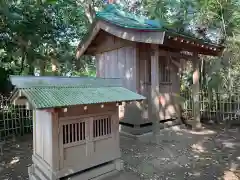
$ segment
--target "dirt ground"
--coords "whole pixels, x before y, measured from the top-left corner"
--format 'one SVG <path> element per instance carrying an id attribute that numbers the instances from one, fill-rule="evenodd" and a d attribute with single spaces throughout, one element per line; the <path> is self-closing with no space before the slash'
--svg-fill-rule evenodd
<path id="1" fill-rule="evenodd" d="M 144 179 L 149 180 L 177 180 L 192 179 L 196 180 L 200 179 L 209 180 L 240 180 L 240 157 L 240 129 L 236 128 L 226 130 L 220 127 L 205 128 L 202 132 L 197 132 L 181 128 L 174 127 L 176 128 L 161 130 L 157 138 L 157 144 L 150 141 L 154 138 L 150 135 L 145 136 L 138 140 L 126 137 L 121 137 L 122 158 L 125 162 L 124 171 L 113 177 L 108 178 L 107 180 L 140 180 Z M 32 145 L 32 139 L 31 135 L 27 135 L 19 138 L 15 141 L 11 140 L 4 147 L 4 155 L 0 157 L 0 180 L 24 180 L 28 179 L 27 168 L 31 163 Z"/>

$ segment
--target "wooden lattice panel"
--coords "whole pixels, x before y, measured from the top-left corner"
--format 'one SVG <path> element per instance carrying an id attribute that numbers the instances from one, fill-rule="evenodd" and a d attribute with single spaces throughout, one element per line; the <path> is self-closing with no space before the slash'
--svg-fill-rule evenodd
<path id="1" fill-rule="evenodd" d="M 80 142 L 85 141 L 86 137 L 85 130 L 86 123 L 84 122 L 73 122 L 75 123 L 65 124 L 64 124 L 62 129 L 63 137 L 63 144 L 65 145 L 74 144 Z"/>
<path id="2" fill-rule="evenodd" d="M 112 133 L 112 125 L 111 118 L 107 116 L 105 117 L 101 117 L 93 120 L 93 138 L 96 138 L 109 135 Z"/>

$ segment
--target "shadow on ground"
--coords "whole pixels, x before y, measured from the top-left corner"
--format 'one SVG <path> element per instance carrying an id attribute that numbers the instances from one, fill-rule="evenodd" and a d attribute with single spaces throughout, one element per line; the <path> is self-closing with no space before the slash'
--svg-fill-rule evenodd
<path id="1" fill-rule="evenodd" d="M 0 179 L 3 180 L 24 180 L 28 179 L 27 168 L 27 167 L 31 165 L 32 161 L 31 159 L 32 153 L 32 136 L 30 135 L 26 135 L 26 136 L 18 138 L 19 139 L 10 139 L 8 142 L 7 140 L 5 146 L 4 144 L 3 156 L 0 156 Z"/>
<path id="2" fill-rule="evenodd" d="M 138 174 L 139 178 L 146 179 L 173 179 L 177 180 L 186 179 L 191 179 L 198 180 L 196 179 L 212 180 L 216 179 L 231 180 L 240 179 L 238 173 L 240 162 L 240 129 L 232 129 L 226 130 L 220 127 L 205 127 L 204 131 L 198 132 L 185 129 L 178 129 L 180 128 L 162 130 L 157 137 L 157 145 L 152 143 L 151 142 L 151 135 L 144 137 L 139 141 L 135 141 L 122 137 L 121 141 L 121 145 L 123 153 L 123 159 L 125 162 L 126 170 L 132 171 Z"/>
<path id="3" fill-rule="evenodd" d="M 200 179 L 209 180 L 240 180 L 240 129 L 236 128 L 226 130 L 226 129 L 219 127 L 212 127 L 208 126 L 202 132 L 197 132 L 185 129 L 176 128 L 161 130 L 156 139 L 157 143 L 152 143 L 153 135 L 144 136 L 141 140 L 137 140 L 125 137 L 121 137 L 122 158 L 125 163 L 125 170 L 116 176 L 108 178 L 107 180 L 127 180 L 125 179 L 137 180 L 141 179 L 152 180 L 156 179 L 169 180 L 173 179 L 175 180 L 192 179 L 196 180 Z M 22 179 L 27 179 L 27 166 L 31 165 L 32 141 L 31 135 L 19 139 L 15 142 L 9 142 L 4 149 L 4 156 L 1 157 L 0 170 L 0 179 L 4 180 L 11 179 L 15 180 Z"/>

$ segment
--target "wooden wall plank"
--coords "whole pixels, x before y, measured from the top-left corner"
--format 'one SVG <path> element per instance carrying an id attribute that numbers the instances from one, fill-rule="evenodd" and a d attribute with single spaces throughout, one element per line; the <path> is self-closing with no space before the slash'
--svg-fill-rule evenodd
<path id="1" fill-rule="evenodd" d="M 125 78 L 127 83 L 127 87 L 129 90 L 133 90 L 132 86 L 133 72 L 133 54 L 132 49 L 128 48 L 126 48 L 126 63 L 125 74 Z"/>
<path id="2" fill-rule="evenodd" d="M 104 57 L 104 61 L 105 73 L 105 78 L 109 78 L 109 72 L 110 74 L 109 69 L 110 69 L 109 66 L 110 56 L 109 58 L 109 53 L 105 52 L 107 53 L 103 53 Z"/>
<path id="3" fill-rule="evenodd" d="M 125 67 L 126 57 L 125 59 L 126 55 L 126 52 L 124 48 L 120 48 L 122 49 L 118 49 L 117 53 L 118 65 L 119 76 L 122 80 L 122 83 L 123 87 L 126 87 L 126 84 L 124 76 L 125 74 Z"/>
<path id="4" fill-rule="evenodd" d="M 137 47 L 133 47 L 132 49 L 133 53 L 133 57 L 132 59 L 134 60 L 132 60 L 133 76 L 132 83 L 134 92 L 138 92 L 139 88 L 139 63 L 138 49 Z"/>
<path id="5" fill-rule="evenodd" d="M 120 78 L 120 76 L 118 66 L 118 50 L 116 50 L 112 52 L 112 70 L 113 78 Z"/>
<path id="6" fill-rule="evenodd" d="M 111 58 L 110 60 L 111 56 L 110 58 L 111 53 L 110 52 L 106 52 L 104 53 L 105 57 L 105 59 L 106 63 L 105 61 L 106 73 L 106 78 L 111 78 Z"/>
<path id="7" fill-rule="evenodd" d="M 139 84 L 137 81 L 137 72 L 138 74 L 137 65 L 138 67 L 137 54 L 136 47 L 130 47 L 132 46 L 128 47 L 120 48 L 120 49 L 99 54 L 96 57 L 99 62 L 99 66 L 98 64 L 97 67 L 99 70 L 98 77 L 109 78 L 121 78 L 122 80 L 123 87 L 125 87 L 135 92 L 137 91 Z"/>
<path id="8" fill-rule="evenodd" d="M 102 54 L 98 54 L 96 57 L 96 62 L 97 60 L 99 65 L 95 68 L 99 68 L 97 70 L 98 72 L 97 77 L 103 77 L 101 78 L 105 77 L 105 70 L 104 59 L 104 55 Z"/>
<path id="9" fill-rule="evenodd" d="M 111 78 L 118 78 L 119 77 L 118 74 L 118 70 L 116 69 L 117 61 L 117 50 L 112 51 L 108 52 L 110 53 L 110 64 L 109 62 L 110 66 L 110 70 Z"/>
<path id="10" fill-rule="evenodd" d="M 96 39 L 94 41 L 93 39 L 92 45 L 89 46 L 85 53 L 86 54 L 95 55 L 93 54 L 98 54 L 106 52 L 112 51 L 125 47 L 130 46 L 134 46 L 135 42 L 130 41 L 119 38 L 104 31 L 100 31 L 100 32 Z"/>
<path id="11" fill-rule="evenodd" d="M 97 54 L 95 58 L 96 68 L 96 77 L 100 77 L 100 68 L 101 70 L 100 63 L 100 58 L 101 54 Z"/>

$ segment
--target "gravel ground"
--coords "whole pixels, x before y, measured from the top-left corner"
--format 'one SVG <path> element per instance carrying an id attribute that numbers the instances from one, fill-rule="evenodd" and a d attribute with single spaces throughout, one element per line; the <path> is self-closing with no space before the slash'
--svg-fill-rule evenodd
<path id="1" fill-rule="evenodd" d="M 124 161 L 124 171 L 105 180 L 140 180 L 144 179 L 149 180 L 177 180 L 192 179 L 196 180 L 200 179 L 209 180 L 240 180 L 240 129 L 232 129 L 226 130 L 219 127 L 207 128 L 200 132 L 196 132 L 185 129 L 180 129 L 178 128 L 161 130 L 157 137 L 157 143 L 150 142 L 153 138 L 151 135 L 145 136 L 138 140 L 125 137 L 121 137 L 122 158 Z M 32 145 L 32 137 L 30 135 L 19 138 L 14 141 L 9 141 L 4 147 L 4 155 L 0 157 L 0 180 L 24 180 L 28 179 L 27 168 L 31 163 Z"/>

